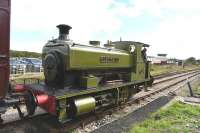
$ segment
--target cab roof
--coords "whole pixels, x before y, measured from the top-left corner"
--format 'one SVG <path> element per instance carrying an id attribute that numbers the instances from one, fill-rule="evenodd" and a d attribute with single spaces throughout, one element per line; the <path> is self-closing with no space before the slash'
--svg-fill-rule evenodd
<path id="1" fill-rule="evenodd" d="M 138 45 L 142 45 L 142 47 L 149 47 L 149 45 L 144 43 L 132 41 L 116 41 L 111 43 L 112 44 L 131 44 Z"/>

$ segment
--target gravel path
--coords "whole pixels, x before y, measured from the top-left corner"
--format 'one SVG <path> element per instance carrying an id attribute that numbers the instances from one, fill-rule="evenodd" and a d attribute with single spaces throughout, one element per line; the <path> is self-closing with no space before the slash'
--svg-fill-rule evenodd
<path id="1" fill-rule="evenodd" d="M 105 125 L 94 131 L 92 132 L 95 133 L 118 133 L 127 132 L 131 125 L 135 123 L 135 122 L 142 121 L 147 118 L 150 113 L 154 112 L 158 109 L 163 106 L 171 100 L 171 97 L 165 96 L 163 96 L 149 103 L 141 108 L 140 108 L 136 110 L 130 114 L 124 117 L 106 125 Z"/>

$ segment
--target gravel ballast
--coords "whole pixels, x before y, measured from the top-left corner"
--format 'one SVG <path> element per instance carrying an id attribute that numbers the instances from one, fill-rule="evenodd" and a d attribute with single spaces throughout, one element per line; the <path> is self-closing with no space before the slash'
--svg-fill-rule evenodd
<path id="1" fill-rule="evenodd" d="M 142 121 L 148 117 L 149 115 L 150 114 L 154 112 L 161 107 L 168 103 L 172 98 L 173 97 L 163 96 L 155 100 L 140 108 L 131 113 L 126 116 L 122 118 L 105 125 L 93 131 L 92 133 L 118 133 L 127 132 L 130 126 L 136 122 Z"/>

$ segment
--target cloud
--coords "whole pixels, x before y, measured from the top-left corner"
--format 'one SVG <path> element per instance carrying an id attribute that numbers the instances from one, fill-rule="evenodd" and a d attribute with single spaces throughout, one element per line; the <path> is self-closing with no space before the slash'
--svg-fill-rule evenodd
<path id="1" fill-rule="evenodd" d="M 42 47 L 44 46 L 45 42 L 40 40 L 38 41 L 39 40 L 33 41 L 17 41 L 11 40 L 11 44 L 13 44 L 15 45 L 11 47 L 11 50 L 13 50 L 26 51 L 37 52 L 41 53 L 42 51 Z"/>
<path id="2" fill-rule="evenodd" d="M 193 15 L 195 16 L 177 16 L 173 18 L 167 19 L 162 20 L 153 30 L 149 31 L 143 32 L 140 34 L 130 33 L 126 35 L 126 40 L 131 40 L 133 36 L 135 40 L 150 44 L 150 48 L 148 50 L 148 55 L 156 55 L 159 53 L 163 53 L 168 54 L 169 59 L 170 58 L 174 58 L 185 59 L 192 56 L 197 58 L 200 59 L 199 48 L 200 50 L 200 44 L 199 46 L 200 40 L 199 36 L 200 32 L 200 25 L 199 27 L 200 20 L 200 16 L 199 16 Z"/>
<path id="3" fill-rule="evenodd" d="M 200 43 L 200 39 L 198 35 L 200 34 L 200 28 L 199 24 L 200 22 L 200 18 L 199 16 L 195 16 L 185 17 L 181 16 L 173 19 L 167 20 L 162 22 L 153 32 L 149 34 L 149 40 L 151 40 L 152 46 L 152 50 L 158 53 L 161 52 L 167 53 L 171 57 L 186 58 L 192 56 L 196 56 L 194 57 L 200 58 L 199 49 L 200 49 L 200 45 L 197 45 Z"/>
<path id="4" fill-rule="evenodd" d="M 157 26 L 153 29 L 151 31 L 145 30 L 138 34 L 133 32 L 128 34 L 124 35 L 126 39 L 132 39 L 134 35 L 134 40 L 148 43 L 152 46 L 148 49 L 150 55 L 155 55 L 158 53 L 167 53 L 169 57 L 175 57 L 183 59 L 188 57 L 193 56 L 200 59 L 199 48 L 200 50 L 200 45 L 198 45 L 200 42 L 199 36 L 200 32 L 200 25 L 199 27 L 200 19 L 200 1 L 198 0 L 152 0 L 151 1 L 147 0 L 130 0 L 130 3 L 116 4 L 119 7 L 115 9 L 115 13 L 121 16 L 126 16 L 130 18 L 140 19 L 140 16 L 149 16 L 149 18 L 156 17 L 159 21 Z M 147 22 L 148 24 L 148 19 Z"/>
<path id="5" fill-rule="evenodd" d="M 124 16 L 135 17 L 143 15 L 149 15 L 159 17 L 165 17 L 166 13 L 170 11 L 177 13 L 183 14 L 184 13 L 192 13 L 196 12 L 200 13 L 200 1 L 198 0 L 130 0 L 128 3 L 116 2 L 115 3 L 116 8 L 114 10 L 115 14 L 117 14 L 120 16 Z"/>
<path id="6" fill-rule="evenodd" d="M 127 33 L 124 29 L 122 37 L 126 39 L 148 43 L 152 46 L 149 50 L 149 54 L 166 53 L 171 57 L 185 58 L 190 56 L 194 56 L 200 59 L 200 55 L 198 49 L 200 49 L 198 43 L 200 43 L 198 36 L 200 33 L 200 1 L 198 0 L 130 0 L 125 2 L 112 0 L 59 0 L 12 0 L 12 31 L 18 31 L 17 33 L 23 32 L 24 33 L 28 32 L 40 33 L 41 37 L 39 38 L 34 37 L 35 40 L 31 40 L 25 37 L 22 42 L 19 40 L 12 40 L 11 49 L 17 49 L 37 51 L 41 51 L 43 44 L 53 36 L 57 37 L 58 32 L 55 27 L 57 24 L 64 23 L 72 26 L 72 30 L 69 37 L 78 42 L 86 42 L 94 37 L 95 37 L 102 41 L 105 36 L 109 38 L 117 38 L 124 27 L 129 28 L 133 28 L 133 31 L 129 30 Z M 148 23 L 148 18 L 155 18 L 158 24 L 153 28 L 146 29 L 142 28 L 140 33 L 134 32 L 134 25 L 124 25 L 125 21 L 136 19 L 142 20 L 140 27 L 141 27 L 145 24 L 140 17 L 146 18 L 145 22 Z M 104 37 L 101 36 L 103 32 Z M 121 18 L 126 18 L 125 20 Z"/>
<path id="7" fill-rule="evenodd" d="M 72 1 L 68 0 L 53 0 L 55 1 L 47 0 L 20 0 L 21 1 L 13 0 L 12 17 L 12 24 L 14 29 L 39 31 L 45 30 L 46 31 L 51 31 L 56 25 L 62 23 L 69 24 L 75 28 L 74 33 L 78 28 L 79 32 L 86 32 L 92 30 L 93 31 L 97 31 L 102 30 L 108 32 L 112 30 L 116 30 L 120 25 L 119 20 L 110 12 L 108 8 L 112 1 L 110 0 L 83 0 L 85 1 L 77 0 Z"/>
<path id="8" fill-rule="evenodd" d="M 19 0 L 13 0 L 12 3 L 12 31 L 27 32 L 31 33 L 32 32 L 37 32 L 44 37 L 45 40 L 50 39 L 52 36 L 57 37 L 58 32 L 55 26 L 62 23 L 72 25 L 72 30 L 70 35 L 73 40 L 80 41 L 88 41 L 95 32 L 100 32 L 111 33 L 117 30 L 121 27 L 121 21 L 110 11 L 109 6 L 114 2 L 111 0 L 72 0 L 74 1 L 68 0 L 23 0 L 17 1 Z M 14 40 L 11 46 L 14 49 L 18 47 L 17 42 Z M 31 40 L 25 40 L 28 38 L 24 38 L 25 41 L 33 41 Z M 22 45 L 20 47 L 28 47 Z M 14 33 L 12 32 L 13 37 Z"/>

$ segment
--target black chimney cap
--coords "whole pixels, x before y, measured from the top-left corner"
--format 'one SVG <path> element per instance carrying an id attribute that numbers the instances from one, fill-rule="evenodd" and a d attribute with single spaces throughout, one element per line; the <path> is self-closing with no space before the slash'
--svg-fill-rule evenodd
<path id="1" fill-rule="evenodd" d="M 59 30 L 60 34 L 69 34 L 69 30 L 73 28 L 72 27 L 68 25 L 64 24 L 61 24 L 56 26 Z"/>

